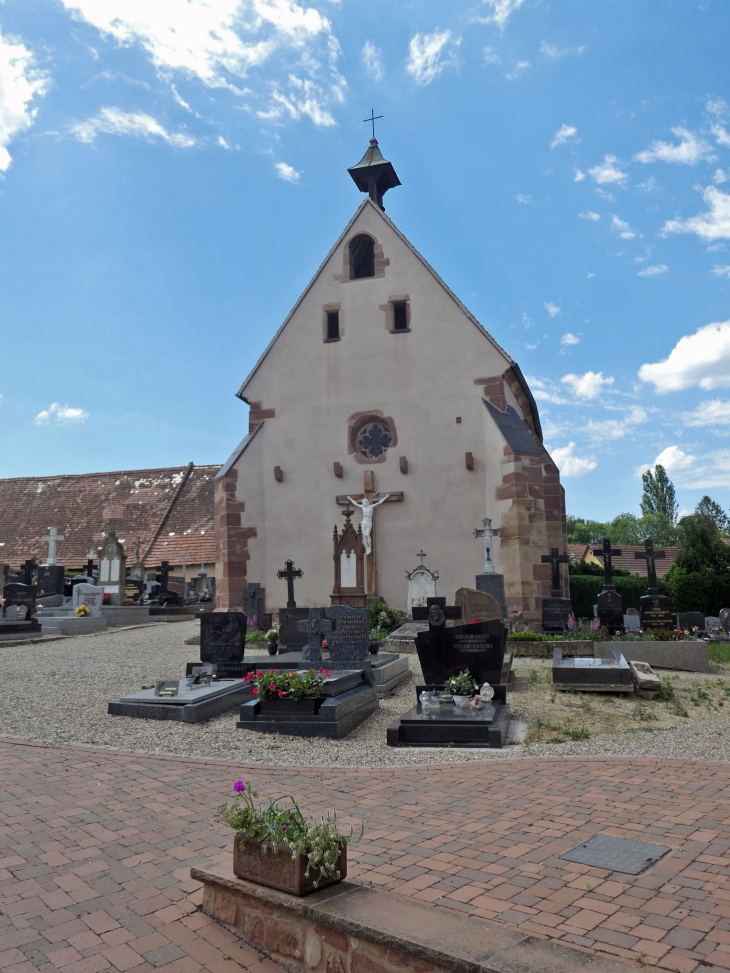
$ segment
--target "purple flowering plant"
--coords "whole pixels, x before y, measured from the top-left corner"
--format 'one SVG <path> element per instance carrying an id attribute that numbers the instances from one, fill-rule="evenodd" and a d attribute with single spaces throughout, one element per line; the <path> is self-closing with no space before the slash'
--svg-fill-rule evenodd
<path id="1" fill-rule="evenodd" d="M 305 875 L 314 871 L 316 878 L 313 884 L 317 887 L 322 878 L 339 878 L 339 861 L 342 850 L 349 841 L 360 841 L 364 830 L 362 822 L 359 836 L 353 840 L 353 827 L 346 833 L 340 833 L 335 811 L 318 820 L 304 817 L 295 799 L 291 796 L 279 798 L 267 804 L 259 801 L 259 795 L 249 782 L 238 780 L 232 785 L 236 796 L 230 805 L 222 805 L 218 810 L 217 818 L 235 830 L 242 845 L 246 838 L 257 840 L 261 854 L 290 851 L 293 859 L 304 855 L 306 862 Z M 280 807 L 285 800 L 291 803 Z"/>

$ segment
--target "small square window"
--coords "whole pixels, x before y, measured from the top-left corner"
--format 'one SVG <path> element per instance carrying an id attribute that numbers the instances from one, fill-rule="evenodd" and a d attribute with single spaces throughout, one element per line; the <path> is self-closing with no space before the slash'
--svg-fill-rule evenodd
<path id="1" fill-rule="evenodd" d="M 407 302 L 403 301 L 393 302 L 393 331 L 404 331 L 408 330 Z"/>
<path id="2" fill-rule="evenodd" d="M 333 311 L 327 311 L 326 340 L 335 340 L 340 338 L 339 311 L 335 310 Z"/>

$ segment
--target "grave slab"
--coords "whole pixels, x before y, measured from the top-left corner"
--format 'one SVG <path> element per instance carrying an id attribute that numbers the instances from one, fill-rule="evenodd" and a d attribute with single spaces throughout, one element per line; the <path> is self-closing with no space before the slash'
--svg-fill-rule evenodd
<path id="1" fill-rule="evenodd" d="M 706 641 L 649 642 L 631 641 L 620 643 L 622 652 L 628 661 L 645 662 L 653 668 L 675 669 L 684 671 L 710 673 L 711 671 L 708 655 L 708 646 Z M 595 643 L 598 650 L 610 643 Z"/>
<path id="2" fill-rule="evenodd" d="M 634 689 L 629 666 L 621 650 L 613 643 L 595 643 L 594 657 L 570 657 L 564 654 L 569 649 L 559 645 L 554 646 L 552 673 L 553 686 L 558 690 L 593 692 L 623 692 L 632 693 Z M 622 647 L 627 643 L 620 643 Z"/>
<path id="3" fill-rule="evenodd" d="M 80 635 L 102 630 L 107 628 L 107 618 L 90 616 L 80 617 L 74 614 L 66 616 L 48 616 L 45 612 L 39 619 L 43 635 Z"/>
<path id="4" fill-rule="evenodd" d="M 242 679 L 218 680 L 206 686 L 187 687 L 187 680 L 178 680 L 178 692 L 176 696 L 164 697 L 156 696 L 154 688 L 144 690 L 124 696 L 108 704 L 108 714 L 147 719 L 170 720 L 194 723 L 210 719 L 232 709 L 249 695 L 249 687 Z"/>

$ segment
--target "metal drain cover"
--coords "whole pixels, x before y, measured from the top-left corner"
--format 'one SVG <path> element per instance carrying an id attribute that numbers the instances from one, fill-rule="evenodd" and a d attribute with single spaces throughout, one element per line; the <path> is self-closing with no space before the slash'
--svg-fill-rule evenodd
<path id="1" fill-rule="evenodd" d="M 587 842 L 560 856 L 563 860 L 636 876 L 658 861 L 671 850 L 671 848 L 634 840 L 621 839 L 605 835 L 598 835 Z"/>

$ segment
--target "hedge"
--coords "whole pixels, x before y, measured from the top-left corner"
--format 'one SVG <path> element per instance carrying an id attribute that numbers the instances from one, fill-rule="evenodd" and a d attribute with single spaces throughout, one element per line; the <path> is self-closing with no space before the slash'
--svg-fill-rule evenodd
<path id="1" fill-rule="evenodd" d="M 723 607 L 730 607 L 730 572 L 716 572 L 708 567 L 702 571 L 689 573 L 676 567 L 665 577 L 658 579 L 659 591 L 671 598 L 673 612 L 690 611 L 699 611 L 707 615 L 717 616 Z M 603 578 L 596 576 L 570 574 L 570 590 L 574 617 L 593 619 L 593 607 L 603 585 Z M 624 613 L 629 607 L 640 608 L 640 598 L 647 593 L 647 578 L 635 575 L 627 577 L 614 577 L 614 586 L 623 599 Z"/>
<path id="2" fill-rule="evenodd" d="M 570 575 L 570 589 L 573 612 L 576 618 L 594 619 L 593 606 L 597 603 L 596 599 L 603 586 L 603 577 L 587 575 Z M 631 607 L 639 609 L 641 596 L 647 593 L 647 579 L 639 576 L 623 576 L 613 578 L 617 592 L 623 597 L 624 612 Z"/>

